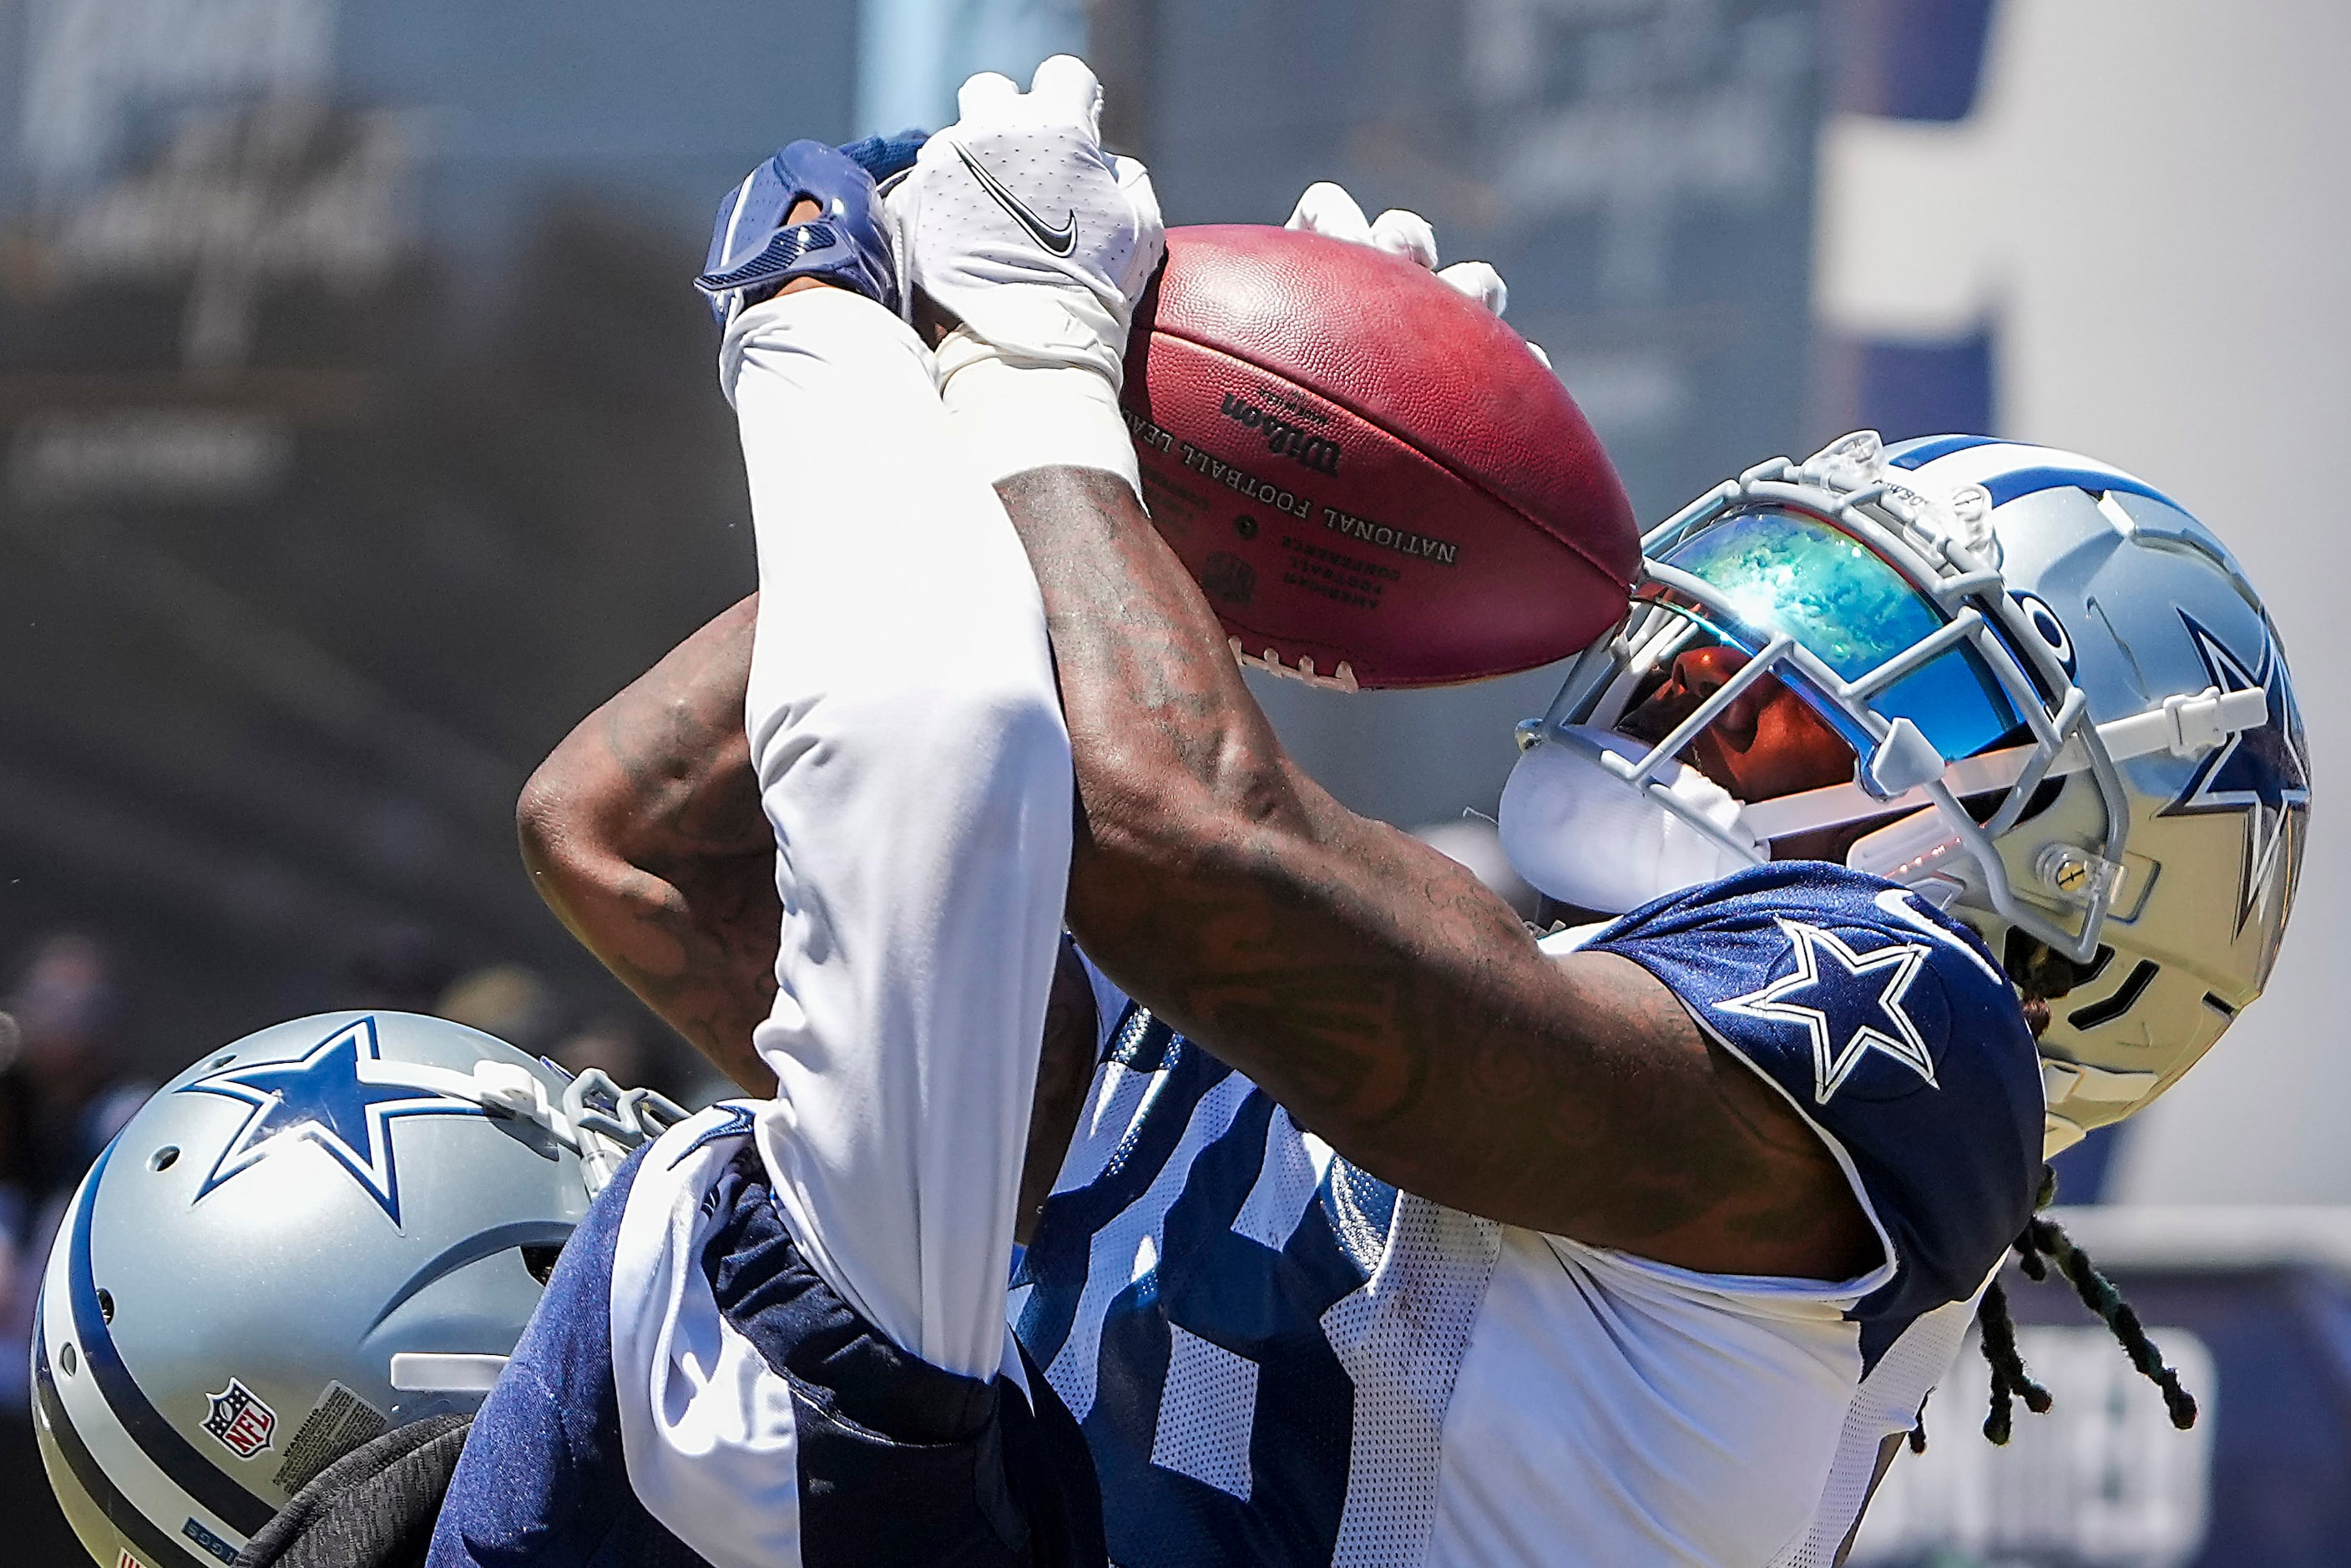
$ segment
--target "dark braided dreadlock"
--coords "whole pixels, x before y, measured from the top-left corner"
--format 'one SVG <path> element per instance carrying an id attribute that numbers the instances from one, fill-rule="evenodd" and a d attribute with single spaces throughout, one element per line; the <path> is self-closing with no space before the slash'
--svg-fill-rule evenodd
<path id="1" fill-rule="evenodd" d="M 2172 1425 L 2182 1431 L 2193 1426 L 2199 1410 L 2194 1397 L 2181 1385 L 2175 1369 L 2166 1364 L 2134 1310 L 2055 1221 L 2035 1217 L 2012 1245 L 2027 1278 L 2045 1281 L 2052 1260 L 2085 1305 L 2101 1317 L 2121 1344 L 2135 1368 L 2161 1389 Z M 1995 1445 L 2005 1445 L 2011 1434 L 2012 1399 L 2020 1397 L 2035 1415 L 2051 1408 L 2051 1396 L 2028 1375 L 2016 1346 L 2015 1329 L 2002 1286 L 1995 1280 L 1986 1290 L 1979 1309 L 1982 1352 L 1991 1367 L 1991 1409 L 1983 1427 L 1985 1436 Z M 1913 1448 L 1923 1448 L 1923 1428 L 1912 1432 Z M 2044 1182 L 2044 1194 L 2053 1197 L 2053 1188 Z"/>
<path id="2" fill-rule="evenodd" d="M 2002 1286 L 1996 1280 L 1987 1287 L 1979 1309 L 1982 1353 L 1991 1368 L 1991 1407 L 1982 1428 L 1987 1438 L 1995 1445 L 2006 1445 L 2011 1434 L 2013 1397 L 2022 1396 L 2033 1414 L 2046 1414 L 2053 1403 L 2051 1396 L 2028 1375 L 2016 1344 L 2015 1329 Z"/>
<path id="3" fill-rule="evenodd" d="M 2047 1280 L 2052 1260 L 2083 1302 L 2106 1323 L 2138 1372 L 2159 1386 L 2173 1427 L 2187 1430 L 2196 1420 L 2197 1405 L 2145 1331 L 2137 1314 L 2058 1224 L 2036 1214 L 2011 1246 L 2027 1278 L 2037 1282 Z M 2045 1413 L 2053 1404 L 2048 1392 L 2029 1376 L 2016 1345 L 2015 1327 L 2004 1290 L 1996 1279 L 1986 1289 L 1978 1311 L 1982 1353 L 1991 1368 L 1991 1408 L 1982 1429 L 1994 1445 L 2005 1445 L 2011 1435 L 2012 1401 L 2020 1396 L 2034 1414 Z M 2049 1024 L 2049 998 L 2061 998 L 2104 966 L 2113 953 L 2103 946 L 2087 966 L 2072 961 L 2019 929 L 2011 929 L 2002 955 L 2003 966 L 2015 982 L 2030 1031 L 2037 1040 Z M 2049 1208 L 2056 1196 L 2056 1174 L 2045 1165 L 2034 1210 Z M 1913 1449 L 1924 1451 L 1923 1423 L 1910 1434 Z"/>
<path id="4" fill-rule="evenodd" d="M 2184 1430 L 2193 1426 L 2199 1410 L 2195 1400 L 2180 1385 L 2176 1370 L 2165 1364 L 2133 1308 L 2054 1221 L 2038 1218 L 2029 1223 L 2024 1240 L 2035 1251 L 2053 1260 L 2083 1302 L 2104 1320 L 2125 1349 L 2135 1368 L 2161 1389 L 2174 1428 Z"/>

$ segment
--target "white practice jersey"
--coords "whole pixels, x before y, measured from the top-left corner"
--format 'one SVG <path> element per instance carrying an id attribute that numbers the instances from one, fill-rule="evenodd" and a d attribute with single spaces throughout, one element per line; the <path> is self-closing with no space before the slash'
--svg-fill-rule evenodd
<path id="1" fill-rule="evenodd" d="M 1018 1336 L 1085 1430 L 1101 1478 L 1111 1558 L 1126 1568 L 1202 1563 L 1815 1565 L 1832 1563 L 1863 1504 L 1882 1440 L 1907 1429 L 1958 1350 L 1977 1294 L 2029 1214 L 2038 1180 L 2042 1100 L 2036 1055 L 2010 989 L 1973 937 L 1885 883 L 1822 864 L 1764 866 L 1634 913 L 1590 939 L 1656 973 L 1713 1035 L 1789 1094 L 1843 1162 L 1889 1254 L 1871 1275 L 1840 1283 L 1706 1275 L 1479 1218 L 1399 1191 L 1350 1165 L 1248 1081 L 1095 978 L 1104 1029 L 1100 1065 L 1079 1131 L 1011 1292 Z"/>

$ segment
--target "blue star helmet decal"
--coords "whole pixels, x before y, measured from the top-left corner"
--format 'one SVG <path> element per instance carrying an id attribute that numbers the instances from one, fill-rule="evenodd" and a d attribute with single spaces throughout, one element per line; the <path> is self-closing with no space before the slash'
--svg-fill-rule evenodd
<path id="1" fill-rule="evenodd" d="M 462 1072 L 381 1058 L 374 1017 L 370 1015 L 339 1029 L 298 1060 L 232 1067 L 183 1086 L 180 1092 L 214 1094 L 237 1101 L 251 1108 L 196 1194 L 197 1202 L 230 1179 L 268 1158 L 306 1144 L 320 1148 L 362 1186 L 396 1225 L 400 1222 L 399 1186 L 392 1123 L 396 1119 L 427 1115 L 484 1115 L 478 1103 L 450 1092 Z"/>
<path id="2" fill-rule="evenodd" d="M 2166 816 L 2235 812 L 2244 815 L 2245 839 L 2236 925 L 2239 932 L 2273 894 L 2282 871 L 2290 888 L 2299 845 L 2293 813 L 2306 813 L 2309 800 L 2309 768 L 2301 717 L 2273 635 L 2265 630 L 2257 665 L 2250 667 L 2212 633 L 2182 611 L 2181 615 L 2213 685 L 2224 693 L 2259 688 L 2267 694 L 2267 719 L 2262 726 L 2234 734 L 2199 763 L 2179 798 L 2162 810 Z"/>
<path id="3" fill-rule="evenodd" d="M 1859 955 L 1831 931 L 1802 921 L 1780 916 L 1776 923 L 1789 939 L 1796 968 L 1754 991 L 1713 1004 L 1717 1009 L 1774 1022 L 1802 1024 L 1811 1034 L 1815 1103 L 1825 1106 L 1873 1051 L 1886 1056 L 1917 1073 L 1928 1087 L 1937 1088 L 1934 1060 L 1917 1025 L 1903 1007 L 1904 998 L 1928 955 L 1925 944 L 1896 943 Z"/>

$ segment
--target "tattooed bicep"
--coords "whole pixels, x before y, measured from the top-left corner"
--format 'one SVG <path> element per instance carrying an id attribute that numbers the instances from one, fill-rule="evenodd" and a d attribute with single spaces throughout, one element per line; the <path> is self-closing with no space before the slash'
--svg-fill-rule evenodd
<path id="1" fill-rule="evenodd" d="M 757 601 L 753 596 L 716 617 L 579 726 L 533 776 L 517 810 L 522 852 L 537 890 L 576 937 L 676 1030 L 748 1091 L 772 1092 L 773 1080 L 750 1047 L 751 1031 L 768 1010 L 780 912 L 772 875 L 774 843 L 761 809 L 742 723 Z"/>
<path id="2" fill-rule="evenodd" d="M 581 758 L 583 770 L 595 772 L 611 796 L 613 829 L 626 831 L 636 852 L 659 856 L 739 853 L 766 849 L 769 842 L 742 722 L 758 600 L 753 593 L 718 615 L 606 705 L 582 731 L 592 731 L 592 756 Z"/>

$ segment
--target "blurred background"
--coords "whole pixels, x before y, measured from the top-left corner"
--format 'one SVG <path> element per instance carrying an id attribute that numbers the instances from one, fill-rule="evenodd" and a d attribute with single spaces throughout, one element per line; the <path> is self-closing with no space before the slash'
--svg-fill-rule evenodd
<path id="1" fill-rule="evenodd" d="M 566 1061 L 708 1094 L 695 1063 L 544 914 L 515 860 L 511 802 L 528 768 L 583 715 L 753 582 L 740 470 L 693 275 L 716 194 L 778 141 L 941 124 L 963 75 L 1081 49 L 1107 80 L 1111 141 L 1151 162 L 1170 222 L 1280 221 L 1311 179 L 1430 215 L 1450 258 L 1490 258 L 1511 282 L 1511 320 L 1551 352 L 1652 521 L 1735 470 L 1865 423 L 1888 437 L 1978 428 L 2085 451 L 2140 471 L 2199 511 L 2242 556 L 2290 645 L 2319 775 L 2351 778 L 2351 709 L 2331 680 L 2338 511 L 2322 479 L 2351 416 L 2347 104 L 2333 75 L 2351 47 L 2351 8 L 2322 0 L 692 0 L 653 8 L 594 0 L 0 0 L 0 1475 L 16 1563 L 78 1563 L 49 1521 L 23 1406 L 27 1292 L 63 1192 L 149 1087 L 216 1043 L 295 1013 L 360 1004 L 443 1011 Z M 2339 1563 L 2351 1524 L 2351 1040 L 2327 983 L 2345 957 L 2351 839 L 2322 807 L 2276 980 L 2213 1059 L 2130 1130 L 2068 1155 L 2064 1196 L 2207 1403 L 2207 1421 L 2183 1437 L 2078 1308 L 2025 1287 L 2025 1353 L 2060 1403 L 1997 1453 L 1971 1432 L 1977 1373 L 1963 1362 L 1927 1454 L 1896 1466 L 1855 1555 L 1875 1563 Z M 1482 824 L 1514 755 L 1509 726 L 1545 705 L 1556 675 L 1541 672 L 1467 691 L 1342 697 L 1270 682 L 1262 695 L 1301 758 L 1348 801 L 1498 868 Z"/>

